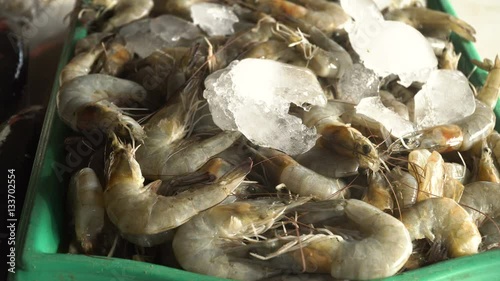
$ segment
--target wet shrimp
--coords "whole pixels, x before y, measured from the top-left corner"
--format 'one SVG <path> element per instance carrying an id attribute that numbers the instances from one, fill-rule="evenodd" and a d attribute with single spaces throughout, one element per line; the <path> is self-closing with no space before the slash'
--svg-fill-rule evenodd
<path id="1" fill-rule="evenodd" d="M 369 174 L 368 182 L 368 186 L 361 200 L 383 211 L 387 211 L 391 212 L 393 209 L 393 199 L 390 187 L 385 177 L 382 176 L 380 172 L 374 172 Z"/>
<path id="2" fill-rule="evenodd" d="M 83 76 L 89 74 L 91 71 L 93 66 L 96 62 L 101 54 L 103 53 L 104 49 L 101 45 L 96 45 L 95 47 L 85 52 L 80 53 L 72 58 L 64 67 L 61 71 L 59 77 L 59 85 L 63 85 L 77 77 Z"/>
<path id="3" fill-rule="evenodd" d="M 418 188 L 418 183 L 416 179 L 409 172 L 403 171 L 400 167 L 396 167 L 390 172 L 388 176 L 391 182 L 395 195 L 394 202 L 393 206 L 398 206 L 402 209 L 409 207 L 415 204 L 417 200 Z"/>
<path id="4" fill-rule="evenodd" d="M 199 104 L 199 95 L 202 89 L 202 79 L 199 77 L 193 77 L 179 95 L 156 113 L 148 120 L 144 126 L 144 130 L 146 134 L 144 141 L 144 145 L 139 148 L 136 155 L 138 161 L 141 165 L 142 171 L 146 178 L 151 179 L 170 179 L 173 177 L 191 173 L 197 170 L 211 158 L 223 151 L 232 145 L 241 137 L 241 133 L 229 131 L 219 133 L 205 139 L 201 139 L 195 136 L 186 138 L 189 132 L 193 118 Z"/>
<path id="5" fill-rule="evenodd" d="M 134 157 L 136 149 L 128 145 L 124 145 L 115 138 L 112 144 L 113 149 L 107 164 L 107 183 L 104 195 L 104 201 L 109 218 L 118 228 L 124 237 L 136 244 L 148 247 L 162 243 L 168 238 L 168 230 L 178 227 L 200 212 L 216 205 L 225 199 L 244 179 L 251 169 L 251 162 L 249 161 L 241 164 L 215 182 L 190 189 L 175 196 L 166 197 L 155 194 L 160 182 L 156 181 L 145 186 L 139 164 Z"/>
<path id="6" fill-rule="evenodd" d="M 498 55 L 497 55 L 494 62 L 485 59 L 483 63 L 473 60 L 473 63 L 484 69 L 488 71 L 489 73 L 483 86 L 477 95 L 477 99 L 481 101 L 491 108 L 494 109 L 500 94 L 500 59 Z"/>
<path id="7" fill-rule="evenodd" d="M 243 246 L 244 239 L 261 234 L 271 227 L 275 222 L 281 218 L 286 210 L 295 206 L 302 204 L 308 200 L 307 198 L 287 203 L 283 203 L 275 199 L 251 200 L 216 206 L 205 211 L 194 217 L 189 221 L 178 228 L 173 241 L 174 254 L 180 264 L 185 270 L 218 277 L 239 280 L 257 280 L 279 274 L 283 271 L 274 269 L 264 264 L 253 261 L 246 251 L 239 252 L 237 248 Z"/>
<path id="8" fill-rule="evenodd" d="M 474 28 L 464 21 L 444 12 L 429 9 L 420 7 L 409 7 L 402 9 L 397 9 L 387 12 L 384 16 L 386 20 L 401 21 L 417 29 L 425 31 L 441 31 L 449 33 L 452 31 L 454 32 L 463 38 L 473 42 L 475 42 L 475 38 L 474 36 L 476 32 Z"/>
<path id="9" fill-rule="evenodd" d="M 149 13 L 153 7 L 153 0 L 92 0 L 87 6 L 93 9 L 98 10 L 98 17 L 105 12 L 113 10 L 113 15 L 111 18 L 107 19 L 102 28 L 102 32 L 110 32 L 126 24 L 131 22 L 142 18 L 149 14 Z"/>
<path id="10" fill-rule="evenodd" d="M 362 238 L 358 240 L 346 239 L 334 234 L 305 234 L 298 237 L 288 236 L 277 238 L 278 245 L 284 245 L 273 253 L 260 257 L 268 260 L 276 266 L 280 266 L 297 272 L 322 273 L 330 273 L 334 278 L 362 280 L 392 276 L 400 270 L 410 256 L 412 249 L 412 245 L 409 233 L 403 224 L 399 220 L 369 204 L 355 199 L 333 200 L 307 203 L 298 207 L 297 211 L 303 210 L 307 213 L 317 215 L 321 221 L 325 216 L 341 216 L 352 222 L 361 233 Z M 314 217 L 310 217 L 311 221 L 300 221 L 305 224 L 314 222 Z"/>
<path id="11" fill-rule="evenodd" d="M 359 162 L 355 158 L 342 156 L 320 146 L 315 146 L 310 150 L 302 154 L 295 156 L 295 160 L 301 165 L 318 173 L 326 177 L 335 178 L 346 177 L 356 175 L 358 174 L 359 166 Z"/>
<path id="12" fill-rule="evenodd" d="M 112 33 L 96 32 L 97 33 L 92 33 L 81 39 L 77 41 L 76 45 L 75 46 L 75 52 L 74 50 L 75 55 L 77 55 L 81 53 L 87 52 L 100 45 L 104 40 L 113 35 Z"/>
<path id="13" fill-rule="evenodd" d="M 103 199 L 103 192 L 101 184 L 97 176 L 93 170 L 89 168 L 84 168 L 73 175 L 70 182 L 68 193 L 70 208 L 74 221 L 76 238 L 85 254 L 91 254 L 94 250 L 104 226 L 105 210 Z"/>
<path id="14" fill-rule="evenodd" d="M 431 198 L 417 203 L 402 213 L 402 220 L 409 232 L 412 240 L 427 238 L 430 242 L 444 244 L 447 248 L 449 257 L 457 257 L 474 254 L 478 252 L 478 248 L 481 241 L 481 236 L 472 218 L 466 210 L 453 200 L 448 198 Z"/>
<path id="15" fill-rule="evenodd" d="M 268 178 L 271 184 L 276 185 L 284 184 L 289 191 L 302 196 L 312 196 L 317 199 L 321 200 L 342 197 L 344 193 L 343 189 L 346 185 L 339 179 L 325 177 L 311 170 L 306 168 L 298 163 L 291 157 L 284 153 L 271 149 L 262 147 L 255 150 L 252 149 L 258 161 L 262 164 L 265 174 Z"/>
<path id="16" fill-rule="evenodd" d="M 419 184 L 417 198 L 417 202 L 425 200 L 432 197 L 439 197 L 443 196 L 444 180 L 445 176 L 444 165 L 444 161 L 442 157 L 438 152 L 434 151 L 431 153 L 425 150 L 415 150 L 410 153 L 408 159 L 408 171 L 418 180 Z"/>
<path id="17" fill-rule="evenodd" d="M 101 69 L 97 72 L 104 74 L 107 74 L 113 76 L 119 76 L 122 72 L 125 66 L 125 64 L 131 61 L 133 57 L 133 53 L 125 47 L 125 43 L 121 37 L 116 37 L 112 40 L 106 45 L 104 51 L 101 55 L 100 61 L 102 65 L 97 65 L 96 68 Z"/>
<path id="18" fill-rule="evenodd" d="M 300 116 L 306 126 L 311 127 L 315 127 L 318 133 L 322 136 L 318 141 L 321 145 L 343 156 L 355 158 L 359 161 L 360 167 L 370 169 L 377 172 L 381 164 L 377 150 L 370 140 L 367 138 L 356 129 L 344 123 L 339 117 L 345 112 L 342 103 L 328 102 L 326 106 L 322 107 L 318 106 L 314 106 L 307 111 L 298 109 L 293 112 Z"/>
<path id="19" fill-rule="evenodd" d="M 461 53 L 457 54 L 454 50 L 454 46 L 452 42 L 447 42 L 444 49 L 442 54 L 439 57 L 438 63 L 439 69 L 445 69 L 456 70 L 458 69 L 458 65 L 461 55 Z"/>
<path id="20" fill-rule="evenodd" d="M 189 20 L 191 19 L 191 6 L 197 3 L 207 2 L 207 0 L 154 0 L 154 4 L 153 11 L 156 14 L 170 14 L 182 17 Z"/>
<path id="21" fill-rule="evenodd" d="M 348 22 L 351 18 L 345 12 L 339 4 L 323 0 L 293 0 L 289 1 L 285 0 L 267 0 L 255 2 L 246 0 L 250 6 L 257 5 L 256 9 L 268 12 L 276 18 L 285 17 L 290 17 L 293 21 L 297 23 L 298 27 L 303 29 L 304 32 L 309 32 L 301 22 L 303 22 L 309 26 L 314 26 L 329 35 L 343 28 L 344 24 Z"/>
<path id="22" fill-rule="evenodd" d="M 466 185 L 460 202 L 471 216 L 473 221 L 479 226 L 484 222 L 487 216 L 494 218 L 500 216 L 500 207 L 498 203 L 500 196 L 500 183 L 482 182 L 474 182 Z"/>
<path id="23" fill-rule="evenodd" d="M 475 174 L 475 181 L 486 181 L 491 182 L 500 183 L 500 172 L 496 166 L 493 158 L 492 151 L 488 146 L 486 139 L 482 143 L 481 155 L 477 162 Z"/>
<path id="24" fill-rule="evenodd" d="M 425 149 L 434 150 L 438 152 L 461 151 L 467 151 L 476 143 L 487 137 L 494 129 L 496 118 L 494 113 L 491 108 L 480 101 L 476 100 L 476 108 L 473 114 L 451 124 L 444 125 L 440 125 L 414 132 L 397 140 L 388 150 L 392 152 L 399 152 L 417 149 Z"/>
<path id="25" fill-rule="evenodd" d="M 108 134 L 115 133 L 122 137 L 131 137 L 136 140 L 142 140 L 144 137 L 144 131 L 140 124 L 132 118 L 124 114 L 119 106 L 123 105 L 128 106 L 134 106 L 134 104 L 148 104 L 151 98 L 143 87 L 134 82 L 102 74 L 91 74 L 83 76 L 77 77 L 62 85 L 57 94 L 57 107 L 60 118 L 75 131 L 92 130 L 98 129 Z"/>

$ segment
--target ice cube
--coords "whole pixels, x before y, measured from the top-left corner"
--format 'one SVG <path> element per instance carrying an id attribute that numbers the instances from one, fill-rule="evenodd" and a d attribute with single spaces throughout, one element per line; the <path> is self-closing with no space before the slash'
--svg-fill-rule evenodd
<path id="1" fill-rule="evenodd" d="M 290 103 L 305 107 L 312 105 L 324 106 L 327 100 L 315 75 L 308 69 L 278 62 L 272 60 L 256 59 L 245 59 L 241 61 L 234 61 L 226 68 L 209 75 L 205 81 L 205 89 L 204 96 L 208 102 L 213 119 L 215 124 L 224 130 L 239 130 L 251 141 L 255 144 L 281 150 L 291 155 L 296 155 L 304 152 L 313 147 L 317 138 L 316 129 L 304 126 L 300 119 L 288 114 Z"/>
<path id="2" fill-rule="evenodd" d="M 436 70 L 431 73 L 427 82 L 418 93 L 414 96 L 415 104 L 415 122 L 419 128 L 425 128 L 449 123 L 461 119 L 470 115 L 475 111 L 475 97 L 469 85 L 468 80 L 462 72 L 454 70 Z"/>
<path id="3" fill-rule="evenodd" d="M 166 42 L 170 44 L 174 45 L 181 39 L 192 40 L 202 36 L 200 30 L 192 23 L 181 18 L 171 15 L 161 15 L 151 20 L 150 25 L 150 29 L 152 33 L 159 37 Z"/>
<path id="4" fill-rule="evenodd" d="M 379 77 L 385 77 L 391 74 L 397 74 L 400 78 L 400 83 L 405 86 L 409 86 L 413 81 L 425 82 L 432 70 L 437 69 L 437 60 L 429 43 L 421 33 L 414 28 L 402 22 L 390 21 L 385 21 L 381 16 L 376 4 L 371 0 L 342 0 L 342 7 L 357 21 L 349 23 L 345 27 L 351 44 L 353 48 L 359 56 L 365 67 L 373 70 Z"/>
<path id="5" fill-rule="evenodd" d="M 217 4 L 213 3 L 198 3 L 191 6 L 191 16 L 193 20 L 194 24 L 198 25 L 202 29 L 210 36 L 229 35 L 234 33 L 233 24 L 237 23 L 239 20 L 231 7 L 224 5 Z"/>
<path id="6" fill-rule="evenodd" d="M 371 97 L 363 98 L 356 107 L 356 113 L 367 117 L 378 122 L 395 138 L 399 138 L 412 132 L 415 131 L 415 127 L 413 123 L 401 117 L 400 115 L 384 106 L 379 96 L 375 97 Z"/>
<path id="7" fill-rule="evenodd" d="M 165 47 L 190 46 L 192 40 L 202 36 L 201 31 L 192 23 L 171 15 L 163 15 L 156 18 L 139 20 L 131 23 L 123 27 L 119 30 L 119 34 L 123 36 L 125 40 L 127 48 L 136 53 L 142 58 L 146 57 L 155 51 Z"/>
<path id="8" fill-rule="evenodd" d="M 352 102 L 357 104 L 362 98 L 372 96 L 376 96 L 378 92 L 380 83 L 378 76 L 371 70 L 366 68 L 361 64 L 354 64 L 351 68 L 346 71 L 344 75 L 340 78 L 337 89 L 338 91 L 337 95 L 337 99 Z"/>

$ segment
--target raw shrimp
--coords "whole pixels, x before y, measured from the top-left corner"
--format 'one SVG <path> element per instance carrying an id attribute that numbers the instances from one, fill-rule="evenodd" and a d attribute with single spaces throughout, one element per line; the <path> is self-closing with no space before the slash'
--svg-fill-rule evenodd
<path id="1" fill-rule="evenodd" d="M 368 186 L 361 200 L 383 211 L 387 211 L 391 212 L 393 209 L 393 199 L 388 182 L 379 172 L 370 173 L 368 181 Z"/>
<path id="2" fill-rule="evenodd" d="M 479 230 L 483 238 L 480 248 L 481 251 L 485 251 L 493 249 L 497 249 L 500 248 L 500 232 L 499 228 L 500 222 L 500 218 L 496 218 L 494 219 L 485 221 L 479 228 Z"/>
<path id="3" fill-rule="evenodd" d="M 75 227 L 76 238 L 85 254 L 91 254 L 95 249 L 95 245 L 98 241 L 99 237 L 104 226 L 105 209 L 103 199 L 103 192 L 101 184 L 94 171 L 89 168 L 84 168 L 76 173 L 71 179 L 68 194 L 72 216 L 73 216 Z"/>
<path id="4" fill-rule="evenodd" d="M 485 138 L 482 145 L 481 155 L 476 166 L 475 177 L 475 181 L 486 181 L 491 182 L 500 183 L 500 173 L 495 165 L 492 153 L 492 150 L 488 146 Z"/>
<path id="5" fill-rule="evenodd" d="M 57 106 L 60 118 L 66 123 L 75 131 L 90 130 L 98 129 L 103 131 L 108 134 L 113 132 L 123 137 L 131 137 L 137 140 L 142 140 L 144 136 L 143 128 L 132 118 L 123 114 L 118 106 L 123 105 L 129 106 L 132 104 L 147 104 L 150 98 L 147 94 L 146 90 L 134 82 L 113 77 L 108 75 L 100 74 L 91 74 L 75 78 L 61 86 L 57 95 Z"/>
<path id="6" fill-rule="evenodd" d="M 336 3 L 323 0 L 293 0 L 289 1 L 285 0 L 261 0 L 256 3 L 252 0 L 246 0 L 250 6 L 257 5 L 256 9 L 268 12 L 278 19 L 290 17 L 291 21 L 295 23 L 306 32 L 310 31 L 304 28 L 304 24 L 316 27 L 323 32 L 330 35 L 334 32 L 341 30 L 345 24 L 350 20 L 350 16 L 346 14 L 340 5 Z"/>
<path id="7" fill-rule="evenodd" d="M 454 32 L 463 38 L 473 42 L 475 42 L 475 38 L 474 36 L 476 32 L 472 26 L 465 22 L 449 14 L 442 12 L 420 7 L 409 7 L 402 9 L 397 9 L 387 12 L 384 16 L 386 20 L 401 21 L 417 29 L 425 31 L 441 31 L 449 33 L 452 31 Z"/>
<path id="8" fill-rule="evenodd" d="M 341 155 L 355 158 L 359 161 L 360 167 L 367 168 L 377 172 L 381 164 L 377 150 L 368 138 L 364 136 L 356 129 L 346 124 L 339 117 L 344 113 L 343 104 L 329 101 L 325 107 L 313 106 L 309 111 L 301 110 L 296 111 L 303 121 L 304 124 L 309 127 L 315 127 L 318 132 L 322 137 L 317 141 L 323 146 Z"/>
<path id="9" fill-rule="evenodd" d="M 500 133 L 493 131 L 488 137 L 487 139 L 488 145 L 491 149 L 492 150 L 492 154 L 494 158 L 497 165 L 500 164 L 499 162 L 500 158 Z"/>
<path id="10" fill-rule="evenodd" d="M 191 6 L 197 3 L 207 2 L 207 0 L 153 0 L 154 4 L 153 11 L 156 14 L 165 14 L 165 13 L 174 15 L 182 17 L 189 20 L 191 19 Z"/>
<path id="11" fill-rule="evenodd" d="M 312 170 L 326 177 L 335 178 L 351 176 L 358 174 L 359 163 L 356 159 L 339 155 L 319 146 L 315 146 L 310 150 L 295 157 L 295 160 L 300 164 L 307 168 Z"/>
<path id="12" fill-rule="evenodd" d="M 498 203 L 500 199 L 500 184 L 489 182 L 474 182 L 466 185 L 460 202 L 471 216 L 473 221 L 479 226 L 485 221 L 486 216 L 494 218 L 500 216 L 500 206 Z"/>
<path id="13" fill-rule="evenodd" d="M 225 278 L 240 280 L 257 280 L 279 274 L 281 270 L 274 269 L 264 264 L 252 261 L 246 252 L 239 253 L 237 248 L 242 246 L 244 238 L 257 236 L 271 227 L 284 213 L 289 208 L 302 204 L 308 200 L 307 198 L 284 204 L 276 199 L 267 199 L 238 202 L 226 205 L 219 205 L 202 212 L 180 227 L 174 236 L 173 247 L 175 255 L 182 268 L 193 272 Z"/>
<path id="14" fill-rule="evenodd" d="M 114 0 L 107 4 L 105 10 L 113 10 L 113 16 L 107 20 L 102 28 L 102 32 L 110 32 L 126 24 L 144 17 L 149 14 L 149 13 L 153 7 L 153 0 Z"/>
<path id="15" fill-rule="evenodd" d="M 444 69 L 457 70 L 460 57 L 461 57 L 461 53 L 457 54 L 454 50 L 454 46 L 452 42 L 447 42 L 442 54 L 439 57 L 438 63 L 439 69 Z"/>
<path id="16" fill-rule="evenodd" d="M 443 196 L 444 179 L 445 175 L 444 166 L 444 161 L 441 155 L 435 151 L 431 153 L 426 150 L 415 150 L 410 153 L 408 159 L 408 170 L 417 180 L 419 184 L 417 198 L 417 202 L 425 200 L 432 197 L 439 197 Z"/>
<path id="17" fill-rule="evenodd" d="M 100 69 L 99 73 L 106 74 L 113 76 L 119 76 L 123 70 L 125 64 L 132 60 L 133 54 L 125 47 L 125 43 L 121 37 L 115 37 L 111 42 L 107 44 L 102 55 L 101 56 L 102 66 L 96 66 Z"/>
<path id="18" fill-rule="evenodd" d="M 339 179 L 325 177 L 317 173 L 302 166 L 286 154 L 273 149 L 263 148 L 259 148 L 255 150 L 252 149 L 258 160 L 262 165 L 264 169 L 264 173 L 269 179 L 271 184 L 275 185 L 284 184 L 289 191 L 302 196 L 312 196 L 317 199 L 324 200 L 343 196 L 343 189 L 346 185 Z"/>
<path id="19" fill-rule="evenodd" d="M 481 236 L 472 218 L 465 209 L 453 200 L 448 198 L 431 198 L 417 203 L 402 213 L 402 220 L 409 232 L 412 240 L 427 238 L 432 242 L 443 244 L 447 247 L 449 256 L 453 257 L 457 257 L 474 254 L 478 252 L 478 248 L 481 241 Z"/>
<path id="20" fill-rule="evenodd" d="M 347 200 L 333 200 L 307 203 L 297 208 L 305 211 L 309 209 L 318 213 L 320 220 L 326 215 L 343 216 L 353 223 L 362 234 L 361 240 L 344 239 L 338 235 L 328 234 L 308 234 L 298 237 L 288 236 L 281 244 L 288 242 L 280 249 L 264 258 L 274 258 L 275 265 L 302 272 L 325 273 L 330 273 L 334 278 L 364 280 L 376 278 L 382 278 L 394 275 L 402 268 L 412 252 L 412 245 L 409 233 L 405 227 L 400 221 L 365 202 L 354 199 Z M 273 263 L 273 259 L 268 262 Z"/>
<path id="21" fill-rule="evenodd" d="M 134 158 L 135 148 L 121 143 L 115 138 L 112 144 L 113 150 L 107 164 L 107 183 L 104 198 L 107 213 L 110 219 L 118 228 L 124 237 L 138 245 L 150 247 L 164 242 L 168 234 L 168 230 L 178 227 L 200 212 L 209 208 L 223 201 L 244 179 L 251 169 L 251 162 L 242 163 L 233 170 L 215 182 L 197 187 L 171 197 L 160 196 L 155 193 L 160 181 L 153 182 L 146 186 L 143 185 L 144 179 L 141 172 L 139 164 Z"/>
<path id="22" fill-rule="evenodd" d="M 494 109 L 500 94 L 500 59 L 498 55 L 497 55 L 494 62 L 485 59 L 483 63 L 477 61 L 473 61 L 473 63 L 490 72 L 489 73 L 483 86 L 477 95 L 477 99 Z"/>
<path id="23" fill-rule="evenodd" d="M 98 45 L 88 51 L 80 53 L 71 59 L 71 61 L 65 65 L 60 74 L 59 79 L 59 85 L 63 85 L 68 82 L 77 77 L 83 76 L 89 74 L 94 64 L 98 59 L 101 54 L 104 50 L 103 46 Z"/>
<path id="24" fill-rule="evenodd" d="M 394 206 L 399 206 L 403 209 L 411 206 L 415 204 L 417 200 L 418 188 L 418 183 L 416 179 L 410 173 L 403 171 L 399 166 L 390 171 L 389 177 L 392 186 L 396 195 Z"/>
<path id="25" fill-rule="evenodd" d="M 199 103 L 198 97 L 202 89 L 203 80 L 199 77 L 193 77 L 188 83 L 181 93 L 172 101 L 157 112 L 144 126 L 144 130 L 147 136 L 144 140 L 144 145 L 138 149 L 136 157 L 141 166 L 142 171 L 146 178 L 151 179 L 169 179 L 173 177 L 193 172 L 197 170 L 211 158 L 229 147 L 242 136 L 239 132 L 226 131 L 202 140 L 196 137 L 185 139 L 189 132 L 193 117 Z"/>
<path id="26" fill-rule="evenodd" d="M 494 129 L 496 118 L 494 113 L 491 108 L 480 101 L 476 100 L 476 108 L 473 114 L 451 124 L 437 126 L 417 131 L 399 139 L 390 146 L 389 151 L 396 152 L 406 151 L 416 149 L 426 149 L 438 151 L 439 153 L 458 150 L 461 151 L 467 151 L 476 143 L 487 137 Z"/>
<path id="27" fill-rule="evenodd" d="M 405 104 L 397 100 L 394 96 L 394 95 L 389 92 L 381 90 L 380 92 L 379 90 L 379 95 L 382 103 L 388 108 L 395 112 L 404 119 L 406 120 L 410 120 L 410 116 L 408 108 Z"/>

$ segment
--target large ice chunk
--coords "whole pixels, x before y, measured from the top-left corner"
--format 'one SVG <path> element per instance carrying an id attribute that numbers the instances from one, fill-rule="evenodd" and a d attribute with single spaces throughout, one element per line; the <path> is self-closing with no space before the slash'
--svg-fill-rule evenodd
<path id="1" fill-rule="evenodd" d="M 340 78 L 337 89 L 338 90 L 337 97 L 338 99 L 355 103 L 357 104 L 362 98 L 372 96 L 376 96 L 378 92 L 380 83 L 378 76 L 371 70 L 366 68 L 361 64 L 354 64 L 351 68 L 346 71 L 344 75 Z"/>
<path id="2" fill-rule="evenodd" d="M 191 17 L 193 20 L 194 24 L 198 25 L 202 29 L 210 36 L 229 35 L 234 33 L 233 24 L 239 21 L 238 17 L 234 12 L 232 8 L 228 6 L 212 3 L 198 3 L 191 6 Z"/>
<path id="3" fill-rule="evenodd" d="M 373 70 L 379 76 L 384 77 L 394 73 L 400 77 L 400 83 L 405 86 L 409 86 L 414 81 L 422 82 L 426 81 L 431 71 L 437 68 L 437 60 L 429 43 L 421 33 L 414 28 L 402 22 L 390 21 L 385 21 L 376 15 L 373 6 L 377 6 L 370 0 L 343 0 L 341 4 L 351 7 L 353 3 L 372 2 L 373 4 L 366 7 L 363 5 L 355 5 L 358 10 L 348 9 L 348 13 L 357 20 L 345 26 L 345 28 L 348 33 L 350 41 L 353 48 L 360 57 L 365 67 Z"/>
<path id="4" fill-rule="evenodd" d="M 446 124 L 461 119 L 470 115 L 475 111 L 475 97 L 469 85 L 468 80 L 462 72 L 454 70 L 436 70 L 431 73 L 427 82 L 419 92 L 414 96 L 415 104 L 415 122 L 419 128 L 423 128 Z"/>
<path id="5" fill-rule="evenodd" d="M 410 133 L 415 131 L 415 127 L 413 123 L 405 119 L 395 112 L 384 106 L 379 96 L 375 97 L 369 97 L 362 99 L 356 107 L 356 113 L 367 117 L 378 122 L 394 137 L 399 138 Z"/>
<path id="6" fill-rule="evenodd" d="M 281 150 L 292 155 L 303 153 L 313 147 L 317 138 L 316 129 L 304 126 L 300 119 L 288 114 L 290 103 L 305 107 L 312 105 L 326 106 L 326 98 L 316 77 L 310 70 L 270 60 L 258 59 L 245 59 L 240 61 L 234 61 L 229 66 L 210 75 L 205 81 L 205 88 L 204 97 L 207 99 L 214 122 L 223 130 L 239 130 L 251 141 L 255 144 Z"/>

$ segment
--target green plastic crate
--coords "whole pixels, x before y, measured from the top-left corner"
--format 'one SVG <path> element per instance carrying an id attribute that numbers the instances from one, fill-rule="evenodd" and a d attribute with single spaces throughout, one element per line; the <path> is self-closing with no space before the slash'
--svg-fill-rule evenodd
<path id="1" fill-rule="evenodd" d="M 61 144 L 70 131 L 56 115 L 56 93 L 59 85 L 56 78 L 38 148 L 38 152 L 36 157 L 17 235 L 16 254 L 16 273 L 9 276 L 11 280 L 26 281 L 30 280 L 91 281 L 121 281 L 144 280 L 160 281 L 179 280 L 203 280 L 208 281 L 220 279 L 153 264 L 113 258 L 58 253 L 59 248 L 65 243 L 65 222 L 64 218 L 68 173 L 61 182 L 53 169 L 57 163 L 65 163 L 65 152 Z M 392 281 L 409 280 L 493 280 L 500 276 L 500 251 L 490 251 L 476 255 L 443 262 L 382 280 Z M 472 70 L 471 59 L 480 59 L 473 44 L 454 36 L 453 40 L 457 51 L 462 52 L 459 68 L 467 74 Z M 85 36 L 86 31 L 73 25 L 61 57 L 58 73 L 71 57 L 76 40 Z M 429 6 L 434 9 L 446 11 L 451 14 L 456 14 L 448 0 L 429 1 Z M 475 85 L 483 85 L 486 76 L 486 72 L 478 70 L 470 78 Z M 500 109 L 498 104 L 495 112 L 499 117 Z"/>

